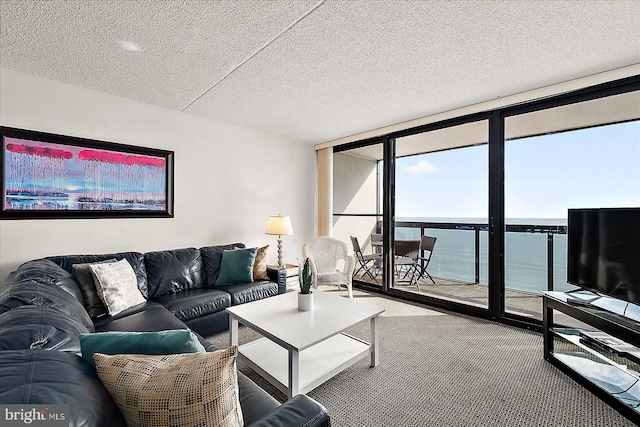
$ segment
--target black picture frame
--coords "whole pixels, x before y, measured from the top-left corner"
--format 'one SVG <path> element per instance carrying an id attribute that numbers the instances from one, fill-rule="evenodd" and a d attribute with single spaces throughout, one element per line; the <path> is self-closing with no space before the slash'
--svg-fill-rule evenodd
<path id="1" fill-rule="evenodd" d="M 92 218 L 172 218 L 174 208 L 174 152 L 157 149 L 0 126 L 0 164 L 2 168 L 0 179 L 0 219 L 69 219 Z"/>

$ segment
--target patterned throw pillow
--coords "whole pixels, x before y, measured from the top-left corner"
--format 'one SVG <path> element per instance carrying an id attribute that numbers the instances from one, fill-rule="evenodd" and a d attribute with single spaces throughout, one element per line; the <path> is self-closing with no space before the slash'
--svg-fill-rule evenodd
<path id="1" fill-rule="evenodd" d="M 162 356 L 134 355 L 120 355 L 108 356 L 97 352 L 94 356 L 99 377 L 123 414 L 128 426 L 165 426 L 182 427 L 201 426 L 206 427 L 213 426 L 234 427 L 243 425 L 243 418 L 239 401 L 236 365 L 237 345 L 224 350 L 206 353 L 179 354 Z"/>
<path id="2" fill-rule="evenodd" d="M 109 263 L 116 262 L 116 259 L 110 259 L 94 263 L 90 263 L 72 264 L 72 274 L 77 283 L 78 284 L 83 297 L 84 305 L 90 317 L 96 318 L 107 314 L 107 311 L 100 299 L 97 292 L 96 287 L 90 267 L 92 264 L 103 263 Z"/>
<path id="3" fill-rule="evenodd" d="M 144 303 L 146 300 L 140 291 L 137 286 L 137 278 L 133 269 L 126 259 L 121 260 L 113 263 L 93 264 L 90 267 L 99 297 L 107 309 L 108 313 L 112 316 L 126 309 L 138 304 Z"/>
<path id="4" fill-rule="evenodd" d="M 266 260 L 267 252 L 269 245 L 259 248 L 258 249 L 256 255 L 254 263 L 253 272 L 253 281 L 264 280 L 270 280 L 267 271 L 267 264 Z"/>

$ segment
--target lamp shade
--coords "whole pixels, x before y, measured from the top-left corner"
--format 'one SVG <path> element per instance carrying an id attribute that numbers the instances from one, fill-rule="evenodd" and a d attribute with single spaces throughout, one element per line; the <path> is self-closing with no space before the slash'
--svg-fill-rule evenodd
<path id="1" fill-rule="evenodd" d="M 272 216 L 269 218 L 265 233 L 272 235 L 292 235 L 293 233 L 291 222 L 289 216 L 277 215 L 279 216 Z"/>

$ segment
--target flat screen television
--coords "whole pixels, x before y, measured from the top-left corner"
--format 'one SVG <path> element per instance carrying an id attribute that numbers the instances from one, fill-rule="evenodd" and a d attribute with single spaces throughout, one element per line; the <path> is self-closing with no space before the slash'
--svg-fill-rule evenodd
<path id="1" fill-rule="evenodd" d="M 568 209 L 567 264 L 567 279 L 569 283 L 585 289 L 594 291 L 637 304 L 640 303 L 640 208 L 604 208 L 600 209 Z"/>

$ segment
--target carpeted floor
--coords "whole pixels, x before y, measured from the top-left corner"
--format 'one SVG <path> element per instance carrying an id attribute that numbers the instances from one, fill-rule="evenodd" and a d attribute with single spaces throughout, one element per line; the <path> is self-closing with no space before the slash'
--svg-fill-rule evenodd
<path id="1" fill-rule="evenodd" d="M 421 306 L 355 290 L 355 298 L 362 303 L 380 306 L 386 309 L 379 322 L 380 344 L 380 365 L 370 369 L 368 358 L 363 359 L 307 394 L 322 403 L 330 413 L 333 426 L 381 426 L 467 426 L 471 427 L 498 426 L 520 427 L 529 426 L 577 427 L 592 426 L 633 426 L 631 422 L 543 359 L 541 334 L 460 315 L 429 310 Z M 286 400 L 284 396 L 239 360 L 239 369 L 281 401 Z M 352 335 L 369 340 L 369 325 L 365 323 L 349 331 Z M 245 327 L 240 327 L 240 344 L 258 338 L 257 334 Z M 207 338 L 221 348 L 228 345 L 228 332 Z M 327 291 L 342 295 L 347 292 L 328 287 Z"/>

